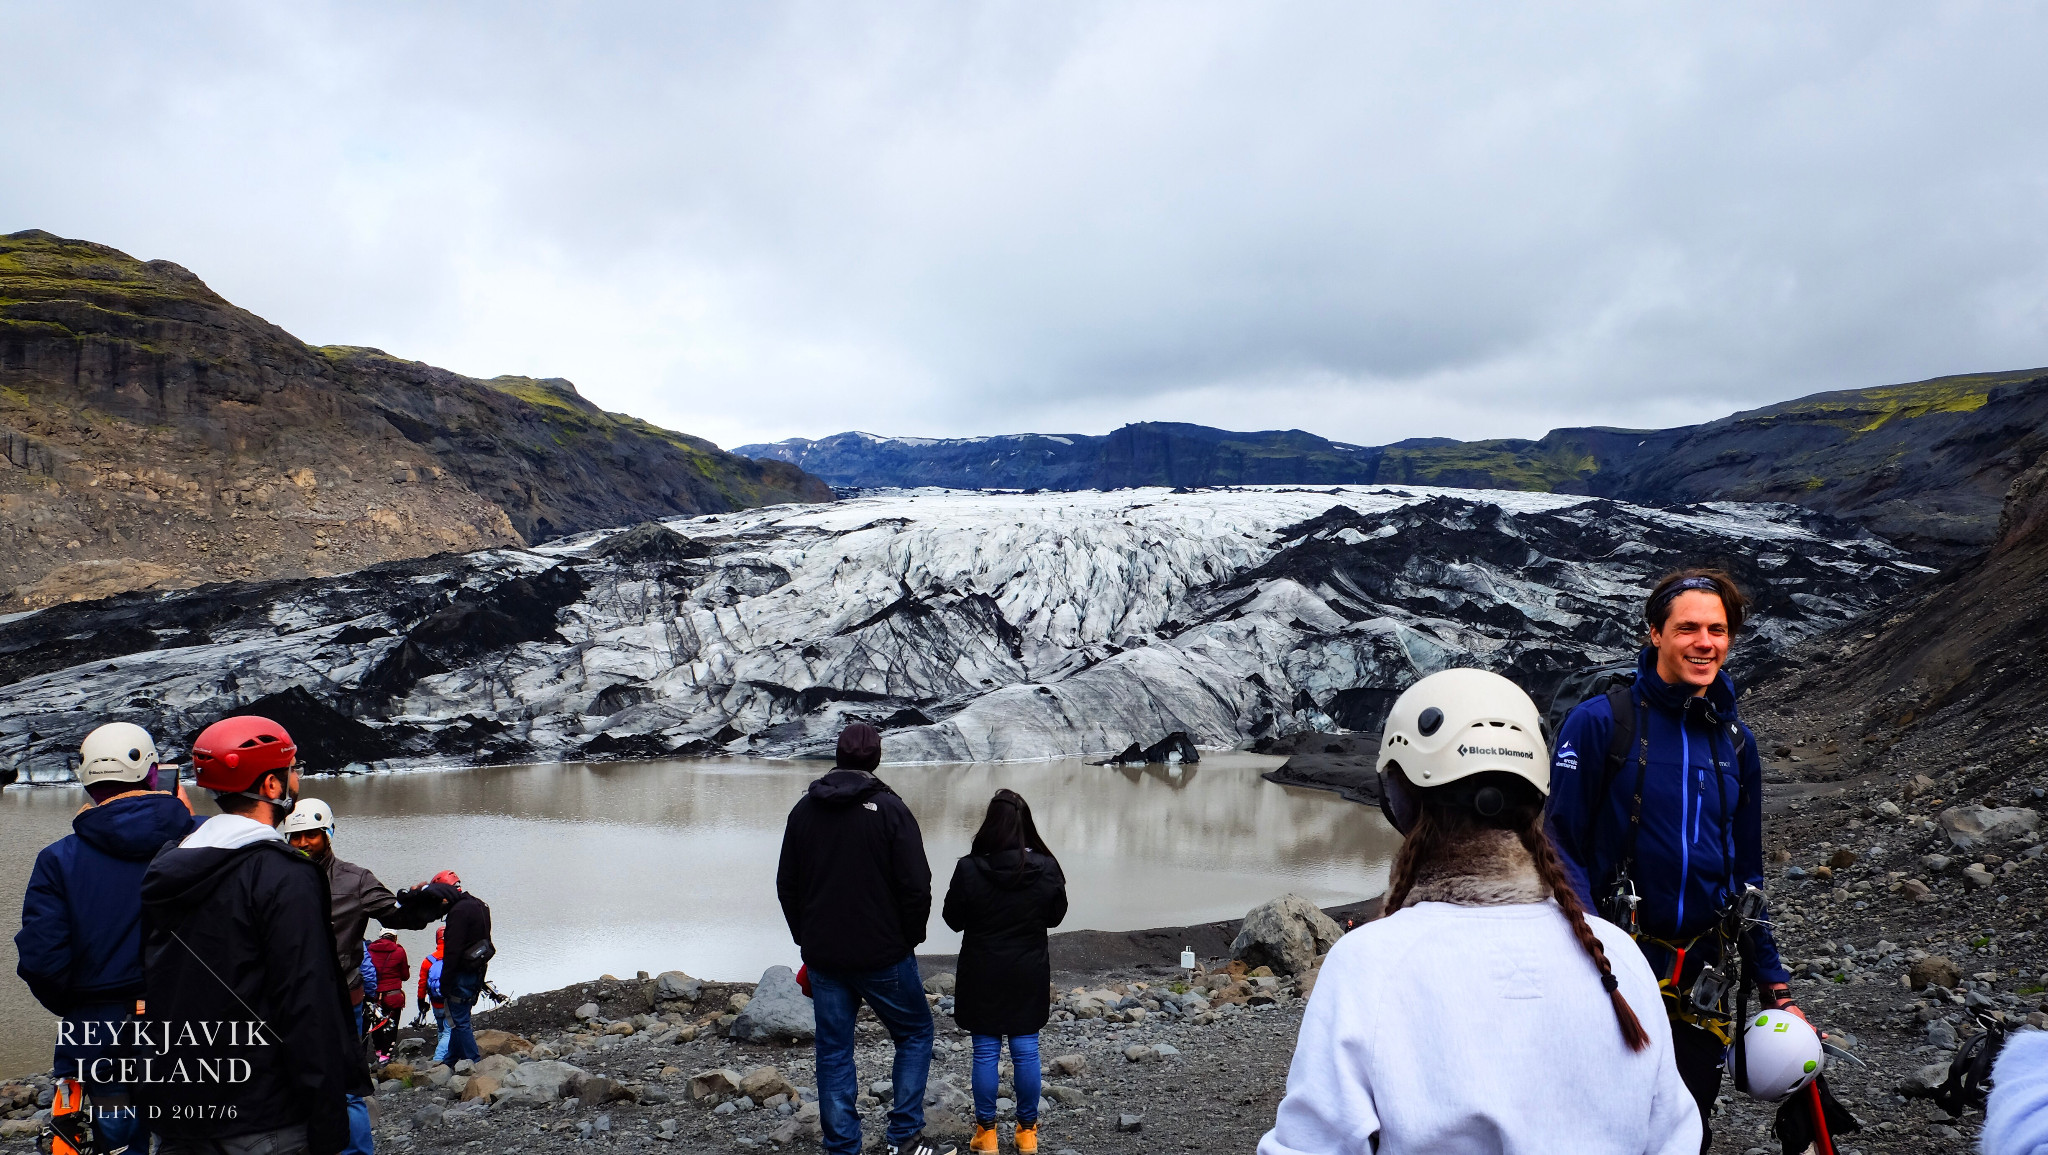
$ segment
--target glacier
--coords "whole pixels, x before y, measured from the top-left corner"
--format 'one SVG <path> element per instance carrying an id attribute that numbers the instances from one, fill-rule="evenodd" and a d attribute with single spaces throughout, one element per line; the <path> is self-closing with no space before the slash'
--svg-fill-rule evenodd
<path id="1" fill-rule="evenodd" d="M 314 769 L 705 755 L 808 756 L 828 751 L 840 727 L 856 719 L 881 725 L 889 762 L 1014 760 L 1111 753 L 1182 730 L 1211 749 L 1304 730 L 1373 729 L 1400 688 L 1437 668 L 1473 664 L 1507 673 L 1543 701 L 1567 672 L 1633 652 L 1641 596 L 1669 568 L 1701 562 L 1727 565 L 1758 599 L 1755 625 L 1737 647 L 1741 672 L 1776 660 L 1798 641 L 1861 616 L 1932 571 L 1870 533 L 1794 506 L 1722 503 L 1650 508 L 1579 495 L 1340 485 L 1023 494 L 927 490 L 876 492 L 826 505 L 778 506 L 579 535 L 541 545 L 391 563 L 346 575 L 125 595 L 0 619 L 0 764 L 35 782 L 66 779 L 81 736 L 103 720 L 135 720 L 175 747 L 228 712 L 267 709 L 292 728 Z"/>

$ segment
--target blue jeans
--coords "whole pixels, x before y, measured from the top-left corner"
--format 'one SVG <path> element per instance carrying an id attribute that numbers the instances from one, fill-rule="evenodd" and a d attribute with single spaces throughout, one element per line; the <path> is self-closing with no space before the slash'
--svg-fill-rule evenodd
<path id="1" fill-rule="evenodd" d="M 433 1060 L 436 1064 L 447 1063 L 451 1040 L 451 1022 L 445 1005 L 432 1007 L 438 1026 L 438 1034 L 436 1046 L 433 1056 Z"/>
<path id="2" fill-rule="evenodd" d="M 1037 1120 L 1042 1086 L 1042 1076 L 1037 1034 L 1009 1037 L 1016 1096 L 1016 1114 L 1019 1124 L 1031 1124 Z M 992 1124 L 996 1118 L 1002 1036 L 974 1035 L 973 1040 L 972 1087 L 977 1121 Z"/>
<path id="3" fill-rule="evenodd" d="M 856 1015 L 864 1000 L 889 1032 L 895 1047 L 892 1077 L 894 1100 L 886 1133 L 888 1144 L 901 1146 L 924 1130 L 924 1102 L 933 1048 L 934 1024 L 914 955 L 907 955 L 900 963 L 876 971 L 829 973 L 812 967 L 810 973 L 816 1023 L 815 1049 L 823 1146 L 828 1155 L 855 1155 L 861 1147 L 860 1121 L 855 1106 L 858 1079 L 854 1056 Z"/>
<path id="4" fill-rule="evenodd" d="M 348 1095 L 349 1138 L 340 1155 L 373 1155 L 373 1135 L 369 1110 L 365 1097 L 356 1095 Z"/>
<path id="5" fill-rule="evenodd" d="M 473 1034 L 470 1018 L 472 1009 L 480 993 L 486 977 L 482 972 L 461 972 L 451 975 L 443 975 L 445 1004 L 450 1026 L 447 1060 L 450 1064 L 466 1059 L 475 1062 L 482 1057 Z"/>

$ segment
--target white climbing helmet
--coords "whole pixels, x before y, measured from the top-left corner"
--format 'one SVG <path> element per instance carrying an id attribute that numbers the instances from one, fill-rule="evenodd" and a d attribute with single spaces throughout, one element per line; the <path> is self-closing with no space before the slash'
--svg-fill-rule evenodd
<path id="1" fill-rule="evenodd" d="M 1396 828 L 1405 832 L 1412 821 L 1412 800 L 1401 786 L 1427 791 L 1491 772 L 1508 773 L 1527 782 L 1547 797 L 1550 777 L 1549 757 L 1542 736 L 1540 714 L 1527 694 L 1504 676 L 1478 669 L 1460 668 L 1441 671 L 1417 681 L 1397 698 L 1385 723 L 1377 766 L 1381 779 L 1383 809 Z"/>
<path id="2" fill-rule="evenodd" d="M 1744 1053 L 1742 1067 L 1738 1067 L 1731 1049 L 1728 1064 L 1740 1073 L 1746 1066 L 1747 1084 L 1738 1088 L 1756 1099 L 1775 1102 L 1784 1099 L 1804 1087 L 1821 1073 L 1823 1055 L 1821 1041 L 1813 1028 L 1800 1016 L 1778 1009 L 1768 1009 L 1759 1012 L 1745 1027 L 1742 1041 Z"/>
<path id="3" fill-rule="evenodd" d="M 77 772 L 80 784 L 87 786 L 110 782 L 142 782 L 159 762 L 158 752 L 150 734 L 138 724 L 114 721 L 96 728 L 83 741 L 80 748 L 81 763 Z"/>
<path id="4" fill-rule="evenodd" d="M 321 830 L 327 831 L 331 838 L 335 827 L 335 821 L 330 807 L 318 798 L 304 797 L 299 799 L 280 827 L 280 832 L 288 837 L 293 834 Z"/>

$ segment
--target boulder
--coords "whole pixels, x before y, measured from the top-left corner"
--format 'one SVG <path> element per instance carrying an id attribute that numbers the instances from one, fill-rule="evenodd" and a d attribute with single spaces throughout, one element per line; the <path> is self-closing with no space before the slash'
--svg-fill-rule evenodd
<path id="1" fill-rule="evenodd" d="M 1087 1062 L 1085 1056 L 1079 1053 L 1071 1053 L 1053 1057 L 1044 1069 L 1055 1075 L 1068 1076 L 1078 1076 L 1084 1074 L 1087 1068 Z"/>
<path id="2" fill-rule="evenodd" d="M 583 1070 L 561 1060 L 539 1060 L 522 1064 L 502 1077 L 501 1084 L 513 1100 L 534 1103 L 550 1103 L 576 1094 L 586 1074 Z"/>
<path id="3" fill-rule="evenodd" d="M 954 994 L 956 987 L 956 975 L 950 972 L 946 972 L 933 975 L 925 979 L 923 985 L 925 991 L 929 994 L 944 996 Z"/>
<path id="4" fill-rule="evenodd" d="M 740 1079 L 739 1091 L 757 1104 L 766 1105 L 768 1101 L 778 1095 L 786 1096 L 785 1101 L 795 1100 L 798 1096 L 797 1088 L 785 1079 L 775 1066 L 765 1066 L 749 1072 Z"/>
<path id="5" fill-rule="evenodd" d="M 488 1099 L 500 1089 L 500 1080 L 490 1075 L 473 1074 L 468 1076 L 460 1095 L 460 1100 L 467 1101 L 482 1099 Z"/>
<path id="6" fill-rule="evenodd" d="M 740 1094 L 741 1078 L 738 1072 L 728 1069 L 707 1069 L 692 1075 L 689 1082 L 689 1096 L 693 1102 L 706 1103 L 724 1102 Z"/>
<path id="7" fill-rule="evenodd" d="M 664 971 L 656 977 L 656 999 L 661 1000 L 681 1000 L 694 1002 L 701 996 L 703 984 L 701 980 L 694 978 L 679 970 Z"/>
<path id="8" fill-rule="evenodd" d="M 476 1063 L 472 1072 L 472 1076 L 486 1076 L 499 1079 L 519 1066 L 517 1060 L 506 1054 L 489 1054 Z"/>
<path id="9" fill-rule="evenodd" d="M 596 1020 L 600 1014 L 600 1008 L 596 1002 L 587 1002 L 577 1007 L 574 1013 L 576 1018 L 587 1021 Z"/>
<path id="10" fill-rule="evenodd" d="M 1972 851 L 2000 846 L 2023 839 L 2039 827 L 2041 817 L 2034 810 L 2023 807 L 2007 807 L 1991 808 L 1975 804 L 1946 808 L 1937 819 L 1953 847 L 1962 851 Z"/>
<path id="11" fill-rule="evenodd" d="M 1953 990 L 1961 978 L 1960 968 L 1954 961 L 1944 956 L 1930 955 L 1912 964 L 1909 971 L 1909 978 L 1915 991 L 1922 990 L 1930 984 Z"/>
<path id="12" fill-rule="evenodd" d="M 483 1056 L 524 1054 L 531 1051 L 534 1045 L 524 1037 L 501 1030 L 487 1029 L 475 1032 L 476 1045 Z"/>
<path id="13" fill-rule="evenodd" d="M 816 1026 L 812 1002 L 803 992 L 790 968 L 776 965 L 764 972 L 753 996 L 739 1011 L 728 1032 L 730 1037 L 750 1041 L 808 1040 L 814 1038 Z"/>
<path id="14" fill-rule="evenodd" d="M 600 1106 L 611 1101 L 634 1098 L 632 1090 L 613 1080 L 602 1076 L 592 1075 L 586 1077 L 579 1086 L 577 1094 L 585 1107 Z"/>
<path id="15" fill-rule="evenodd" d="M 1309 970 L 1317 956 L 1329 950 L 1343 934 L 1342 928 L 1312 903 L 1298 895 L 1286 894 L 1257 907 L 1246 915 L 1239 933 L 1232 945 L 1232 957 L 1250 967 L 1269 966 L 1274 973 L 1293 975 Z"/>
<path id="16" fill-rule="evenodd" d="M 1929 1097 L 1944 1084 L 1948 1076 L 1950 1063 L 1945 1062 L 1923 1065 L 1900 1081 L 1897 1087 L 1899 1093 L 1911 1097 Z"/>

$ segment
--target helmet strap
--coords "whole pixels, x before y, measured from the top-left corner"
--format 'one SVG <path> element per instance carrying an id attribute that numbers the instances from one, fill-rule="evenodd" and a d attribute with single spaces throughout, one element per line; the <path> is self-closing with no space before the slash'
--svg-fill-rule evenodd
<path id="1" fill-rule="evenodd" d="M 281 808 L 287 815 L 297 802 L 297 795 L 292 791 L 289 781 L 289 767 L 282 770 L 266 771 L 250 789 L 236 793 L 234 796 L 242 797 Z M 259 791 L 263 779 L 276 775 L 283 789 L 282 794 L 274 798 L 264 795 Z"/>

